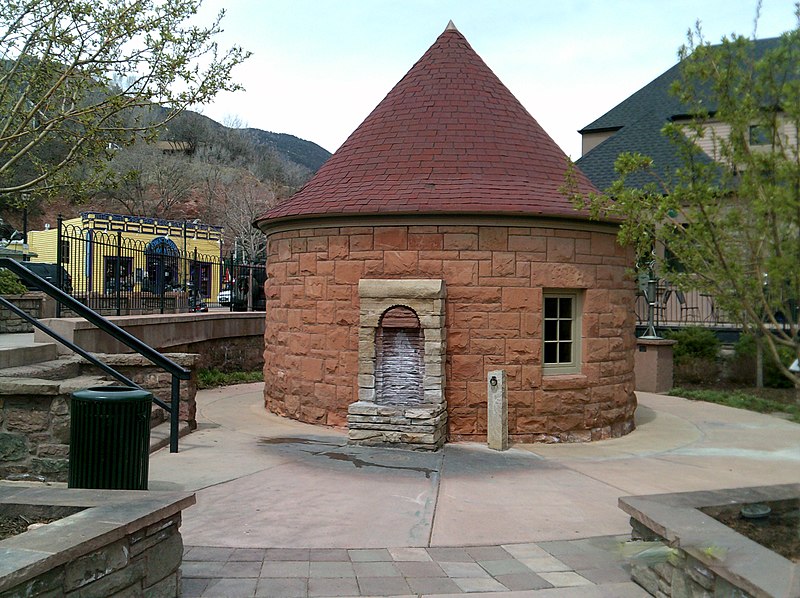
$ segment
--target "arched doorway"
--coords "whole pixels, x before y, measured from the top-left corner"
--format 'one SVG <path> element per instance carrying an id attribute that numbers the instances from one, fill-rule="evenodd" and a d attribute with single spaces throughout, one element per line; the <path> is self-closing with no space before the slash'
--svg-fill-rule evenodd
<path id="1" fill-rule="evenodd" d="M 166 291 L 171 290 L 179 284 L 179 250 L 173 241 L 166 237 L 158 237 L 149 243 L 145 249 L 147 282 L 142 284 L 143 289 L 158 294 L 162 294 Z"/>

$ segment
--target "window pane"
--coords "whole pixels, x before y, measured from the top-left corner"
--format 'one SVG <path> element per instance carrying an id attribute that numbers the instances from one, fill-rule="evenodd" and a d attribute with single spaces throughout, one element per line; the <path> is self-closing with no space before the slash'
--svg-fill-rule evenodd
<path id="1" fill-rule="evenodd" d="M 572 360 L 572 342 L 565 342 L 563 343 L 559 343 L 559 363 L 570 363 Z"/>
<path id="2" fill-rule="evenodd" d="M 546 342 L 544 346 L 544 363 L 549 364 L 557 363 L 557 354 L 558 344 L 553 342 Z"/>
<path id="3" fill-rule="evenodd" d="M 559 317 L 564 318 L 572 318 L 572 298 L 559 298 L 560 308 Z"/>
<path id="4" fill-rule="evenodd" d="M 568 341 L 572 340 L 572 324 L 571 320 L 559 320 L 559 340 L 564 341 Z"/>
<path id="5" fill-rule="evenodd" d="M 553 341 L 558 340 L 557 333 L 558 320 L 545 320 L 544 325 L 544 337 L 545 341 Z"/>
<path id="6" fill-rule="evenodd" d="M 544 299 L 544 314 L 545 318 L 554 318 L 558 317 L 558 299 L 550 297 Z"/>
<path id="7" fill-rule="evenodd" d="M 751 145 L 767 145 L 771 143 L 772 137 L 772 131 L 770 127 L 765 125 L 751 125 L 749 128 L 749 141 Z"/>

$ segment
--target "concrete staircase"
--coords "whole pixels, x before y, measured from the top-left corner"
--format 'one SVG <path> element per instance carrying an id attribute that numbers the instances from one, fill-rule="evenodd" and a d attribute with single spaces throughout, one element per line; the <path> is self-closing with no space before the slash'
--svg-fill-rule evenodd
<path id="1" fill-rule="evenodd" d="M 11 368 L 28 364 L 54 360 L 58 357 L 57 347 L 55 343 L 39 343 L 33 341 L 33 334 L 24 333 L 20 334 L 0 334 L 0 369 Z"/>
<path id="2" fill-rule="evenodd" d="M 37 395 L 60 396 L 68 401 L 71 393 L 85 388 L 118 384 L 118 382 L 98 369 L 78 355 L 59 355 L 56 342 L 34 342 L 32 334 L 0 334 L 0 396 L 23 395 Z M 168 414 L 158 407 L 153 408 L 150 450 L 155 451 L 169 444 L 169 427 Z M 181 431 L 181 435 L 188 433 L 187 429 Z"/>

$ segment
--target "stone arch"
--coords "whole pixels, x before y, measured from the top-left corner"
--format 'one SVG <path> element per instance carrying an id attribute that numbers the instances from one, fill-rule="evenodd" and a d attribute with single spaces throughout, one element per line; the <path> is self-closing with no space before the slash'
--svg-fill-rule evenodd
<path id="1" fill-rule="evenodd" d="M 445 354 L 444 313 L 445 287 L 441 279 L 377 280 L 362 279 L 359 283 L 359 297 L 360 305 L 358 401 L 350 405 L 348 411 L 349 442 L 355 444 L 402 446 L 427 450 L 440 448 L 445 439 L 447 418 L 445 397 L 444 358 Z M 414 402 L 406 404 L 385 401 L 378 388 L 384 383 L 377 379 L 384 362 L 379 362 L 380 345 L 386 340 L 387 330 L 395 327 L 406 332 L 406 340 L 413 335 L 420 347 L 419 377 L 421 388 Z"/>

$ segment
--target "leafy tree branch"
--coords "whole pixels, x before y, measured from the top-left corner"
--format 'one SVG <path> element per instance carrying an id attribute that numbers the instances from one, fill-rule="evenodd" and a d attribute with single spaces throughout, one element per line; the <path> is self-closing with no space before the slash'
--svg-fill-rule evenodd
<path id="1" fill-rule="evenodd" d="M 619 242 L 634 245 L 642 262 L 649 262 L 657 245 L 667 247 L 676 260 L 657 259 L 658 271 L 676 285 L 713 295 L 718 310 L 761 338 L 784 375 L 800 387 L 800 377 L 779 361 L 779 347 L 788 347 L 800 356 L 798 305 L 800 298 L 800 76 L 800 26 L 796 26 L 773 43 L 758 45 L 746 37 L 733 35 L 714 45 L 706 42 L 698 25 L 681 52 L 681 76 L 673 83 L 671 91 L 681 102 L 686 114 L 676 114 L 664 125 L 662 133 L 672 142 L 681 166 L 669 172 L 651 157 L 633 153 L 620 154 L 615 163 L 617 178 L 605 192 L 588 197 L 572 194 L 577 207 L 588 208 L 593 216 L 620 220 Z"/>
<path id="2" fill-rule="evenodd" d="M 189 106 L 205 103 L 221 90 L 232 91 L 241 87 L 231 79 L 231 70 L 250 55 L 238 46 L 222 50 L 214 39 L 221 30 L 222 11 L 210 25 L 204 27 L 190 23 L 203 0 L 6 0 L 0 7 L 0 201 L 9 201 L 9 196 L 25 192 L 43 195 L 80 194 L 104 180 L 103 165 L 117 148 L 133 144 L 139 138 L 155 132 Z"/>

